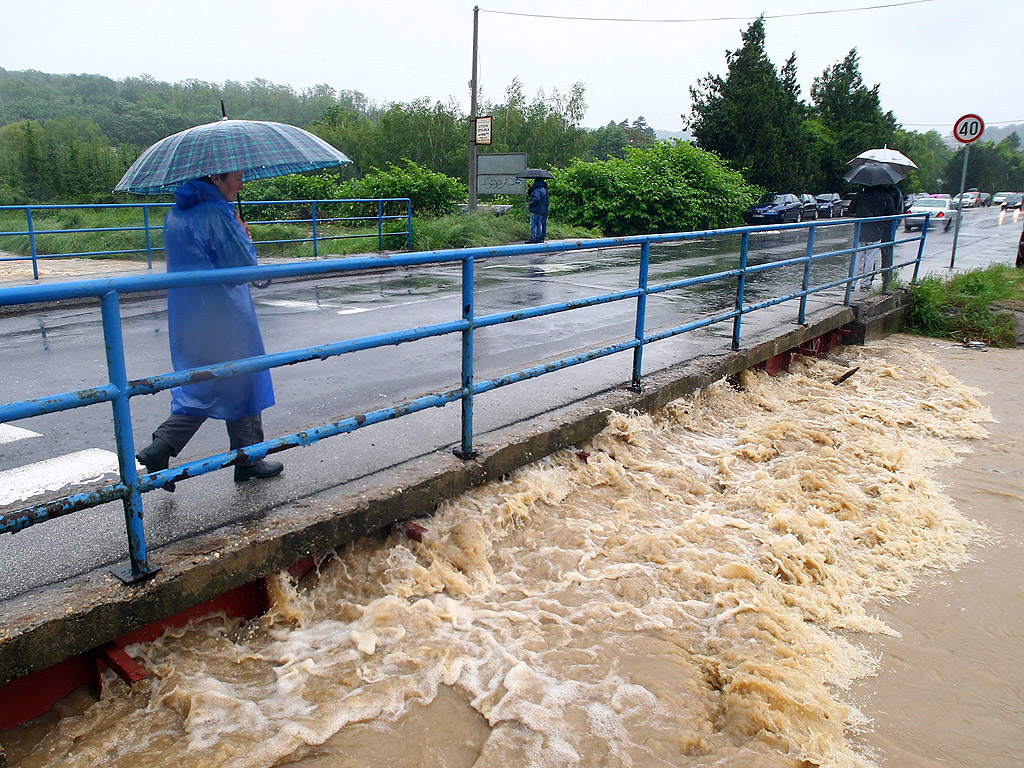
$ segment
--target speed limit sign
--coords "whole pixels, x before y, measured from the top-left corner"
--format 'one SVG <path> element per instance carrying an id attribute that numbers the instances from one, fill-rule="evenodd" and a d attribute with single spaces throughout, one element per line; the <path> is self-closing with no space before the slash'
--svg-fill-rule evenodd
<path id="1" fill-rule="evenodd" d="M 968 144 L 980 138 L 984 130 L 984 122 L 978 115 L 972 114 L 967 114 L 958 119 L 954 125 L 953 132 L 955 139 L 961 143 Z"/>

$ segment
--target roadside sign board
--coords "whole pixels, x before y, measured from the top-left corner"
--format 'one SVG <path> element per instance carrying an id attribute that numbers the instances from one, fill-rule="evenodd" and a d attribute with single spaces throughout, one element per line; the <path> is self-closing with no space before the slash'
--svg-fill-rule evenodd
<path id="1" fill-rule="evenodd" d="M 957 209 L 950 261 L 950 270 L 954 269 L 957 246 L 962 217 L 963 196 L 967 177 L 968 163 L 970 144 L 980 138 L 984 131 L 984 123 L 980 116 L 973 114 L 966 114 L 957 120 L 953 129 L 955 139 L 965 145 L 964 152 L 963 166 L 960 185 L 960 193 L 958 198 L 961 202 Z"/>
<path id="2" fill-rule="evenodd" d="M 475 121 L 475 144 L 489 145 L 492 141 L 492 116 L 485 116 L 483 117 L 477 117 Z"/>
<path id="3" fill-rule="evenodd" d="M 477 191 L 482 194 L 508 194 L 525 195 L 527 185 L 524 180 L 515 176 L 527 168 L 527 153 L 486 153 L 477 156 Z"/>
<path id="4" fill-rule="evenodd" d="M 954 138 L 961 143 L 968 144 L 980 138 L 984 131 L 984 122 L 978 115 L 972 114 L 967 114 L 958 119 L 955 124 L 953 130 Z"/>

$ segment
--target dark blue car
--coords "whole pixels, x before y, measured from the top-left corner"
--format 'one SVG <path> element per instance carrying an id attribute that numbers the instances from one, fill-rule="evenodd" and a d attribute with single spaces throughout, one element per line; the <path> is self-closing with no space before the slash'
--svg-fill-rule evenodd
<path id="1" fill-rule="evenodd" d="M 744 213 L 744 220 L 750 224 L 775 224 L 790 221 L 795 222 L 800 221 L 802 206 L 800 199 L 795 194 L 781 193 L 769 193 L 764 195 Z"/>
<path id="2" fill-rule="evenodd" d="M 818 216 L 820 218 L 826 218 L 841 217 L 843 214 L 843 206 L 841 196 L 837 193 L 824 193 L 816 196 Z"/>

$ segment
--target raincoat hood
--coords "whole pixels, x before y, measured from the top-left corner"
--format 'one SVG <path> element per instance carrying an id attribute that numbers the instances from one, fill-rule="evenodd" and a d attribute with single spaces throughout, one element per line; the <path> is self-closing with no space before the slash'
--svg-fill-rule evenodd
<path id="1" fill-rule="evenodd" d="M 212 183 L 199 179 L 194 179 L 184 183 L 177 188 L 174 194 L 176 205 L 182 209 L 187 209 L 199 203 L 208 201 L 221 202 L 229 206 L 231 205 L 223 196 L 218 188 Z"/>

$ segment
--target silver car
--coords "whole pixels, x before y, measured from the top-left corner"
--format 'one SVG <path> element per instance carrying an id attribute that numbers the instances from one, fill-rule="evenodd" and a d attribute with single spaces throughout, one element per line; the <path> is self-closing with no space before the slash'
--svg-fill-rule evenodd
<path id="1" fill-rule="evenodd" d="M 933 227 L 942 225 L 945 231 L 948 231 L 952 225 L 956 216 L 961 215 L 959 211 L 951 200 L 942 198 L 929 197 L 916 199 L 910 208 L 908 214 L 930 214 L 929 226 Z M 908 232 L 914 229 L 922 229 L 924 221 L 923 217 L 919 219 L 908 218 L 904 220 L 904 229 Z"/>

